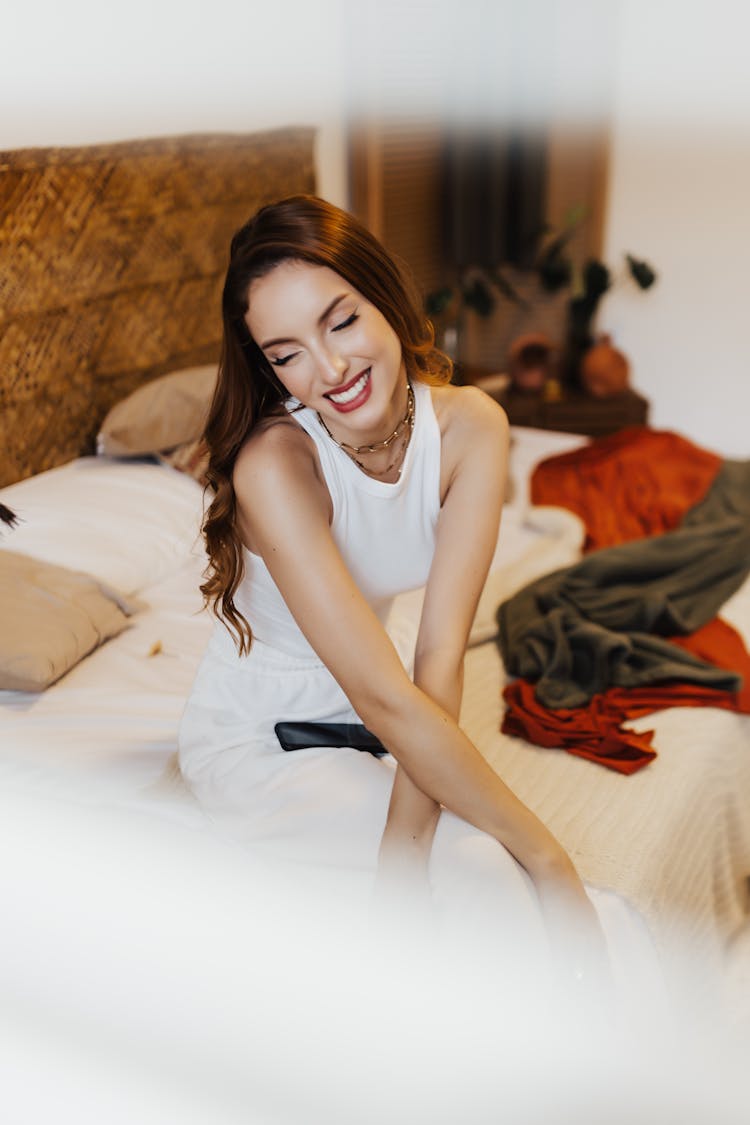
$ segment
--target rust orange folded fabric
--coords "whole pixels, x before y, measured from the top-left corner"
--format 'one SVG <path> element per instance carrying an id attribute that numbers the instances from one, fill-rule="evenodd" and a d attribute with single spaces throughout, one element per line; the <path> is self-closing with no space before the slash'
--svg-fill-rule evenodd
<path id="1" fill-rule="evenodd" d="M 704 497 L 722 464 L 720 457 L 695 445 L 678 434 L 636 426 L 596 440 L 589 445 L 546 460 L 538 465 L 531 477 L 530 493 L 532 504 L 563 506 L 579 516 L 588 529 L 584 549 L 588 551 L 676 529 L 687 511 Z"/>

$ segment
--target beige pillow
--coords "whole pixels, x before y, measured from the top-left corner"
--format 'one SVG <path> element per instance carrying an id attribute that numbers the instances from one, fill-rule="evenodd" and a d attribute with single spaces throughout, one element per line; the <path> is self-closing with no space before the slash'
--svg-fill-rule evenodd
<path id="1" fill-rule="evenodd" d="M 39 692 L 58 679 L 99 645 L 122 631 L 137 606 L 89 575 L 50 564 L 3 548 L 0 558 L 0 689 Z"/>
<path id="2" fill-rule="evenodd" d="M 215 364 L 180 370 L 161 376 L 142 386 L 114 405 L 104 419 L 97 438 L 97 453 L 115 456 L 135 456 L 163 452 L 189 442 L 195 442 L 201 437 L 217 378 L 217 368 Z"/>

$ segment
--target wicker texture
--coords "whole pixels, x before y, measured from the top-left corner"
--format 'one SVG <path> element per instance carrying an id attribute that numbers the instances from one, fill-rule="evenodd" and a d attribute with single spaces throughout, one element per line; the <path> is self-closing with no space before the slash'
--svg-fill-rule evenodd
<path id="1" fill-rule="evenodd" d="M 313 130 L 300 127 L 247 135 L 194 136 L 65 149 L 32 149 L 0 153 L 0 486 L 92 451 L 98 426 L 113 403 L 145 381 L 167 371 L 217 360 L 221 335 L 220 294 L 232 233 L 262 204 L 294 193 L 314 191 Z"/>

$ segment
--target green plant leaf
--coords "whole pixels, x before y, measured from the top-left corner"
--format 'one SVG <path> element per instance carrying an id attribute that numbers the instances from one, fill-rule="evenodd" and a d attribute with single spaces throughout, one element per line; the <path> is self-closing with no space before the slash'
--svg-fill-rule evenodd
<path id="1" fill-rule="evenodd" d="M 481 277 L 476 276 L 462 288 L 463 301 L 467 307 L 471 308 L 484 318 L 488 317 L 493 311 L 496 305 L 496 301 L 489 286 Z"/>
<path id="2" fill-rule="evenodd" d="M 651 266 L 644 260 L 640 260 L 635 258 L 631 255 L 627 253 L 626 258 L 629 270 L 631 275 L 641 289 L 647 289 L 657 280 L 657 275 Z"/>
<path id="3" fill-rule="evenodd" d="M 610 288 L 611 282 L 610 270 L 601 262 L 595 259 L 589 259 L 584 267 L 583 275 L 584 291 L 586 298 L 596 301 Z"/>
<path id="4" fill-rule="evenodd" d="M 577 228 L 588 215 L 589 209 L 587 205 L 580 202 L 569 207 L 565 213 L 563 220 L 563 224 L 564 228 Z"/>
<path id="5" fill-rule="evenodd" d="M 543 288 L 549 292 L 556 292 L 570 283 L 572 272 L 571 261 L 558 252 L 544 254 L 537 264 L 536 270 Z"/>
<path id="6" fill-rule="evenodd" d="M 497 269 L 493 269 L 490 273 L 491 280 L 503 297 L 515 303 L 525 307 L 529 307 L 529 302 L 521 295 L 507 278 Z"/>
<path id="7" fill-rule="evenodd" d="M 454 295 L 454 289 L 449 286 L 444 286 L 426 295 L 425 300 L 425 310 L 428 316 L 432 317 L 441 315 L 449 305 Z"/>

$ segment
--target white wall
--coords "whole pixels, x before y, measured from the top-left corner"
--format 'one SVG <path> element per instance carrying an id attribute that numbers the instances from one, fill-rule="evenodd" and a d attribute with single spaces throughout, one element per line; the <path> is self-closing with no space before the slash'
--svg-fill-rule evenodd
<path id="1" fill-rule="evenodd" d="M 651 260 L 661 275 L 657 287 L 646 295 L 625 284 L 604 298 L 600 321 L 631 358 L 634 384 L 651 399 L 653 424 L 677 429 L 728 455 L 750 455 L 750 378 L 744 304 L 745 258 L 750 241 L 746 208 L 750 193 L 750 70 L 745 61 L 748 25 L 745 0 L 598 0 L 282 0 L 134 0 L 118 9 L 90 0 L 27 0 L 4 23 L 0 83 L 0 149 L 41 145 L 71 145 L 201 131 L 247 131 L 291 123 L 317 126 L 318 191 L 336 203 L 347 204 L 345 122 L 353 107 L 372 104 L 372 90 L 388 112 L 414 116 L 468 110 L 503 111 L 504 74 L 511 68 L 524 87 L 527 112 L 534 118 L 537 87 L 543 104 L 552 96 L 557 118 L 585 122 L 612 115 L 611 169 L 605 255 L 611 265 L 628 249 Z"/>
<path id="2" fill-rule="evenodd" d="M 336 202 L 346 202 L 344 124 L 353 110 L 373 108 L 404 116 L 486 115 L 494 119 L 513 109 L 535 119 L 552 98 L 559 112 L 586 116 L 600 112 L 601 73 L 609 68 L 612 17 L 608 5 L 595 0 L 364 0 L 131 0 L 126 5 L 105 5 L 97 0 L 22 0 L 2 26 L 3 56 L 0 72 L 0 149 L 40 145 L 73 145 L 185 132 L 246 130 L 291 123 L 319 125 L 319 191 Z M 597 52 L 589 52 L 588 37 L 598 42 Z"/>
<path id="3" fill-rule="evenodd" d="M 342 29 L 337 17 L 340 0 L 270 0 L 259 5 L 251 0 L 131 0 L 125 5 L 106 5 L 94 0 L 31 0 L 17 5 L 3 27 L 3 62 L 0 71 L 0 149 L 54 145 L 74 145 L 197 132 L 245 132 L 293 123 L 318 127 L 316 154 L 319 193 L 336 203 L 347 204 L 342 83 Z"/>
<path id="4" fill-rule="evenodd" d="M 627 250 L 651 260 L 660 275 L 657 285 L 645 294 L 625 283 L 603 298 L 599 321 L 631 359 L 634 384 L 652 401 L 652 425 L 674 429 L 727 456 L 750 457 L 750 340 L 748 336 L 748 255 L 750 251 L 750 72 L 747 61 L 749 20 L 746 5 L 721 0 L 659 4 L 630 0 L 622 5 L 612 125 L 611 169 L 605 252 L 610 265 Z"/>

